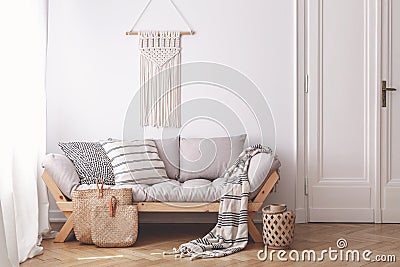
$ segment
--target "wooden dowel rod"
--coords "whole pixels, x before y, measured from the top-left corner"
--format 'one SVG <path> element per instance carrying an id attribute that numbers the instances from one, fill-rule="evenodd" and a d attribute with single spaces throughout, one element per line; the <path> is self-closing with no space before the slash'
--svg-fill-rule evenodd
<path id="1" fill-rule="evenodd" d="M 181 35 L 193 35 L 196 33 L 193 31 L 191 32 L 187 31 L 183 31 L 185 32 L 180 32 Z M 140 33 L 136 31 L 130 31 L 125 33 L 127 34 L 125 35 L 137 35 Z"/>

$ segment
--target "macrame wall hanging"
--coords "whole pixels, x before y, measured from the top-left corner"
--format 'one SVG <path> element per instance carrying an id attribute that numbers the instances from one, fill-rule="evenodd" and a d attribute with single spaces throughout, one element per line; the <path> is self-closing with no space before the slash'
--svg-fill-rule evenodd
<path id="1" fill-rule="evenodd" d="M 125 34 L 130 35 L 139 35 L 140 65 L 140 74 L 141 122 L 142 126 L 165 127 L 181 127 L 181 114 L 180 110 L 181 96 L 181 79 L 180 75 L 181 53 L 181 35 L 190 35 L 194 34 L 187 22 L 172 0 L 169 1 L 190 30 L 186 32 L 170 31 L 133 31 L 136 25 L 152 1 L 153 0 L 149 0 L 147 4 L 135 22 L 131 30 Z"/>

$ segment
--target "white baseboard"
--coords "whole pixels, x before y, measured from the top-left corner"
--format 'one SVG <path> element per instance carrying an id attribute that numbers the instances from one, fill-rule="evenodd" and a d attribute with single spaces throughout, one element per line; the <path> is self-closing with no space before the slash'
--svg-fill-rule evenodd
<path id="1" fill-rule="evenodd" d="M 382 221 L 385 223 L 399 223 L 400 219 L 400 209 L 382 209 Z"/>
<path id="2" fill-rule="evenodd" d="M 296 223 L 307 223 L 306 210 L 303 208 L 300 208 L 296 209 L 295 214 L 296 212 Z"/>
<path id="3" fill-rule="evenodd" d="M 217 219 L 217 213 L 174 213 L 172 217 L 170 213 L 140 213 L 139 219 L 141 223 L 216 223 Z M 49 210 L 49 218 L 50 222 L 66 222 L 66 218 L 61 211 L 57 210 Z M 296 209 L 296 223 L 306 223 L 305 214 L 305 209 Z M 253 219 L 255 223 L 262 223 L 262 212 L 260 211 Z"/>
<path id="4" fill-rule="evenodd" d="M 166 223 L 212 223 L 212 224 L 217 222 L 217 213 L 173 213 L 173 215 L 170 213 L 140 213 L 139 218 L 139 223 L 157 223 L 161 224 Z M 49 210 L 49 218 L 50 222 L 61 223 L 66 222 L 66 218 L 61 211 L 57 210 Z M 305 213 L 304 209 L 296 209 L 296 223 L 306 223 L 305 217 Z M 260 212 L 253 218 L 254 222 L 258 224 L 262 224 L 262 212 Z"/>
<path id="5" fill-rule="evenodd" d="M 159 224 L 166 223 L 217 223 L 217 213 L 139 213 L 139 222 L 142 223 L 161 223 Z"/>
<path id="6" fill-rule="evenodd" d="M 217 213 L 172 213 L 174 214 L 168 213 L 140 213 L 139 218 L 139 223 L 200 223 L 217 223 Z M 49 210 L 49 218 L 50 222 L 66 222 L 66 218 L 61 211 L 55 210 Z"/>
<path id="7" fill-rule="evenodd" d="M 338 209 L 334 208 L 330 209 L 319 209 L 315 208 L 310 210 L 310 218 L 312 218 L 312 222 L 328 222 L 347 223 L 345 222 L 352 223 L 370 223 L 374 222 L 374 210 L 368 208 L 356 209 L 352 208 L 346 209 Z"/>
<path id="8" fill-rule="evenodd" d="M 66 218 L 63 213 L 59 210 L 50 210 L 49 213 L 49 221 L 52 222 L 66 222 Z"/>
<path id="9" fill-rule="evenodd" d="M 140 223 L 201 223 L 217 223 L 217 213 L 173 213 L 173 215 L 170 213 L 140 213 L 139 218 Z M 49 210 L 49 218 L 50 222 L 66 222 L 66 218 L 61 211 L 57 210 Z M 255 216 L 254 221 L 256 223 L 262 223 L 262 213 L 260 212 Z"/>

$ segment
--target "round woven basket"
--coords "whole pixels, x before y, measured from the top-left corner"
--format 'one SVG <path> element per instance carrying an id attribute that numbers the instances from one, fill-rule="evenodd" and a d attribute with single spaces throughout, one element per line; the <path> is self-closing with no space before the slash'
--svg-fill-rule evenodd
<path id="1" fill-rule="evenodd" d="M 294 239 L 295 217 L 293 211 L 287 210 L 286 205 L 278 204 L 274 204 L 267 206 L 262 209 L 263 215 L 263 240 L 264 244 L 273 249 L 285 249 L 289 248 L 292 243 Z"/>

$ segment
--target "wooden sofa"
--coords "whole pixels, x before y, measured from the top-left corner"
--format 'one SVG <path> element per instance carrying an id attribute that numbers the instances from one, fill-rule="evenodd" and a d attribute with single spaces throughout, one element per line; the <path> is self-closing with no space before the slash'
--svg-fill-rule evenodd
<path id="1" fill-rule="evenodd" d="M 184 202 L 137 202 L 138 210 L 140 212 L 161 212 L 165 213 L 172 212 L 219 212 L 219 202 L 206 203 Z M 53 242 L 63 242 L 66 240 L 73 228 L 73 218 L 72 201 L 67 198 L 61 191 L 51 176 L 44 170 L 42 178 L 55 200 L 57 205 L 67 218 L 67 220 Z M 248 228 L 250 236 L 254 242 L 262 242 L 262 236 L 256 227 L 253 221 L 254 217 L 261 208 L 265 200 L 279 180 L 279 175 L 277 171 L 274 171 L 264 183 L 261 189 L 252 201 L 249 200 L 248 209 L 249 214 L 248 217 Z"/>

